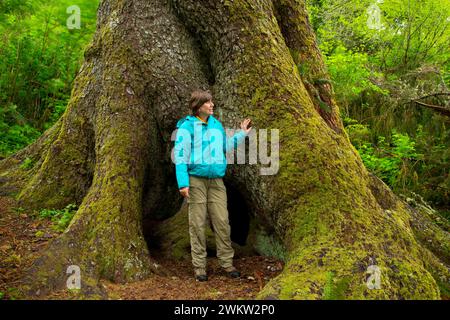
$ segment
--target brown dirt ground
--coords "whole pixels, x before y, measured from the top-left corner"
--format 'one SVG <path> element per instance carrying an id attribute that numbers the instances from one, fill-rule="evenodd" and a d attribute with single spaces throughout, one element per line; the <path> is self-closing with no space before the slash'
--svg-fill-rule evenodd
<path id="1" fill-rule="evenodd" d="M 281 262 L 272 258 L 259 256 L 237 257 L 234 261 L 235 266 L 241 271 L 241 277 L 237 279 L 231 279 L 223 272 L 214 257 L 208 257 L 208 271 L 209 280 L 205 282 L 199 282 L 195 281 L 191 264 L 189 260 L 176 260 L 155 256 L 154 260 L 168 271 L 169 276 L 154 275 L 143 281 L 125 284 L 117 284 L 102 280 L 102 284 L 106 289 L 109 299 L 127 300 L 132 299 L 155 299 L 159 300 L 164 299 L 196 300 L 201 299 L 211 300 L 246 299 L 254 299 L 256 295 L 267 282 L 281 272 L 283 266 Z M 17 208 L 14 200 L 9 197 L 0 197 L 0 299 L 13 299 L 20 298 L 17 287 L 19 286 L 21 276 L 50 240 L 58 236 L 58 232 L 53 230 L 51 221 L 37 217 L 36 213 L 28 212 Z M 60 291 L 52 294 L 42 299 L 77 299 L 77 296 L 67 291 Z"/>

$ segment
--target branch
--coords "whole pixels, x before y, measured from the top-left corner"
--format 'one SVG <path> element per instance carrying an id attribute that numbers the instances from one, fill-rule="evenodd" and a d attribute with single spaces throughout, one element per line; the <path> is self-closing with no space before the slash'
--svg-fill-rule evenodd
<path id="1" fill-rule="evenodd" d="M 445 95 L 450 96 L 450 92 L 439 92 L 430 94 L 414 99 L 413 100 L 413 101 L 418 100 L 424 99 L 424 98 L 440 96 Z"/>
<path id="2" fill-rule="evenodd" d="M 445 107 L 428 104 L 415 100 L 413 100 L 411 101 L 419 105 L 429 108 L 438 112 L 442 114 L 443 115 L 450 117 L 450 109 L 445 108 Z"/>

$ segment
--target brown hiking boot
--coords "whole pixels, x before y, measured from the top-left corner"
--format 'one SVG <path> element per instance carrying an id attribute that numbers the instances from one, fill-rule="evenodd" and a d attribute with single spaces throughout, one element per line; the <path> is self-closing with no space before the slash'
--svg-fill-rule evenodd
<path id="1" fill-rule="evenodd" d="M 201 269 L 196 269 L 195 272 L 194 271 L 196 281 L 203 282 L 208 280 L 208 277 L 205 270 Z"/>
<path id="2" fill-rule="evenodd" d="M 224 270 L 227 274 L 229 277 L 234 278 L 239 278 L 241 274 L 240 273 L 234 266 L 230 266 L 232 267 L 224 268 Z"/>

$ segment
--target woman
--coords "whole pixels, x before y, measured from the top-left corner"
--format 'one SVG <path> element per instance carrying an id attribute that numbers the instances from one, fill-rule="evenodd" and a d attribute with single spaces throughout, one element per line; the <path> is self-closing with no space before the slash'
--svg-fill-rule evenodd
<path id="1" fill-rule="evenodd" d="M 229 220 L 228 218 L 226 189 L 222 180 L 226 170 L 226 152 L 231 151 L 244 141 L 246 136 L 250 131 L 251 119 L 245 119 L 241 124 L 241 129 L 231 138 L 226 137 L 225 131 L 220 121 L 213 117 L 214 104 L 210 92 L 197 90 L 191 93 L 190 106 L 192 114 L 178 121 L 175 148 L 176 178 L 181 195 L 187 199 L 189 216 L 189 229 L 192 260 L 196 281 L 207 281 L 206 266 L 206 244 L 205 229 L 208 213 L 214 230 L 219 263 L 228 275 L 234 278 L 240 277 L 240 273 L 233 265 L 234 250 L 231 245 Z"/>

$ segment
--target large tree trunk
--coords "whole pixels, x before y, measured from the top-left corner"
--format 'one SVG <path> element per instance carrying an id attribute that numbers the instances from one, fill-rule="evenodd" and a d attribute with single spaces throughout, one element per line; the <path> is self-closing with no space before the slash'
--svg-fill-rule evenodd
<path id="1" fill-rule="evenodd" d="M 85 62 L 77 77 L 67 110 L 60 121 L 33 144 L 0 164 L 3 191 L 16 192 L 22 205 L 36 208 L 61 207 L 77 201 L 79 209 L 67 230 L 47 248 L 29 271 L 26 281 L 30 293 L 37 294 L 64 287 L 67 279 L 66 268 L 70 265 L 81 266 L 82 288 L 95 289 L 97 280 L 103 278 L 121 282 L 144 278 L 155 270 L 142 231 L 142 217 L 171 217 L 179 210 L 182 200 L 178 193 L 170 154 L 172 146 L 171 137 L 177 119 L 188 113 L 187 100 L 192 88 L 210 89 L 213 93 L 218 116 L 226 127 L 236 127 L 239 119 L 251 116 L 255 128 L 278 128 L 280 132 L 280 166 L 277 175 L 260 175 L 260 165 L 231 165 L 225 178 L 226 184 L 244 200 L 254 225 L 281 240 L 288 256 L 284 271 L 260 292 L 260 298 L 322 298 L 331 290 L 346 298 L 439 298 L 442 286 L 448 285 L 449 274 L 448 233 L 429 223 L 425 236 L 422 227 L 427 217 L 417 216 L 378 179 L 368 173 L 344 131 L 328 78 L 307 17 L 304 0 L 215 1 L 177 0 L 103 0 L 99 7 L 97 32 L 85 55 Z M 366 284 L 368 266 L 373 264 L 381 269 L 381 290 L 370 290 Z M 30 170 L 20 169 L 20 163 L 28 157 L 34 160 L 34 167 Z M 431 240 L 444 245 L 424 247 L 419 240 Z"/>

